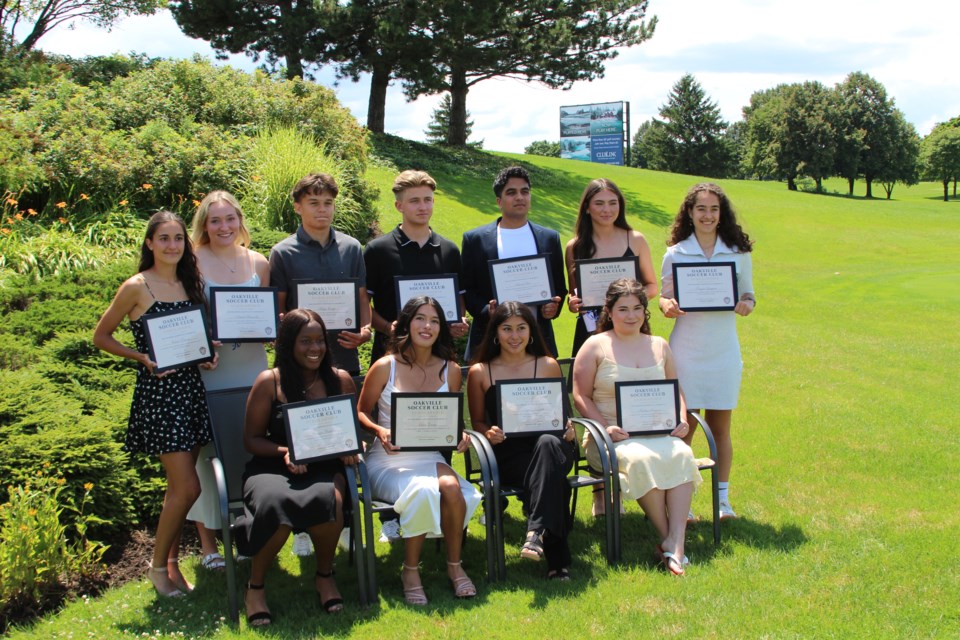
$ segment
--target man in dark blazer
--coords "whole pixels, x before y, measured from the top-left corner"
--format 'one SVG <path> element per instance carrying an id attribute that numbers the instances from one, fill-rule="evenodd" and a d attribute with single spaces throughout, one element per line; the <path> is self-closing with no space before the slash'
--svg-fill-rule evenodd
<path id="1" fill-rule="evenodd" d="M 558 315 L 567 292 L 565 285 L 563 255 L 558 232 L 528 221 L 531 194 L 529 174 L 523 167 L 515 166 L 502 170 L 494 181 L 493 188 L 501 214 L 498 220 L 469 231 L 463 234 L 461 256 L 462 263 L 461 286 L 464 291 L 465 306 L 473 318 L 466 358 L 470 358 L 471 352 L 482 340 L 489 321 L 490 314 L 496 307 L 488 265 L 489 260 L 547 254 L 553 283 L 552 301 L 539 306 L 534 310 L 549 351 L 556 357 L 557 348 L 551 321 Z"/>

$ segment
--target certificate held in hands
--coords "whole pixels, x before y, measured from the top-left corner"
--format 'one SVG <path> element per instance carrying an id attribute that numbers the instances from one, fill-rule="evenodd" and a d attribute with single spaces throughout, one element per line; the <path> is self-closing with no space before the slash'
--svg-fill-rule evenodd
<path id="1" fill-rule="evenodd" d="M 442 392 L 422 393 L 394 392 L 391 397 L 391 443 L 406 451 L 440 451 L 456 449 L 462 437 L 463 429 L 463 394 L 459 392 Z"/>
<path id="2" fill-rule="evenodd" d="M 155 374 L 200 363 L 212 361 L 214 352 L 209 333 L 205 309 L 200 305 L 191 305 L 182 309 L 146 314 L 142 316 L 146 333 L 149 358 L 158 366 L 153 370 Z"/>
<path id="3" fill-rule="evenodd" d="M 565 401 L 565 382 L 563 378 L 539 378 L 537 379 L 519 379 L 497 382 L 496 386 L 498 413 L 498 425 L 505 434 L 515 436 L 532 436 L 546 433 L 559 434 L 566 428 Z"/>
<path id="4" fill-rule="evenodd" d="M 582 309 L 599 309 L 604 306 L 607 290 L 612 282 L 621 278 L 630 278 L 640 281 L 639 257 L 634 256 L 617 258 L 579 260 L 575 261 L 576 269 L 576 279 L 579 289 Z"/>
<path id="5" fill-rule="evenodd" d="M 354 395 L 340 395 L 318 400 L 282 405 L 290 459 L 293 464 L 302 464 L 360 453 L 358 432 L 359 426 L 357 418 L 355 399 Z"/>
<path id="6" fill-rule="evenodd" d="M 645 381 L 615 382 L 617 421 L 620 428 L 632 435 L 649 435 L 670 434 L 680 422 L 680 410 L 679 387 L 676 379 Z"/>
<path id="7" fill-rule="evenodd" d="M 210 287 L 210 302 L 213 319 L 213 339 L 225 342 L 265 342 L 275 340 L 278 320 L 278 289 L 270 287 Z"/>
<path id="8" fill-rule="evenodd" d="M 428 296 L 438 300 L 444 312 L 446 322 L 451 323 L 460 322 L 464 312 L 461 307 L 457 274 L 440 274 L 435 276 L 394 276 L 396 290 L 397 312 L 398 317 L 404 305 L 412 298 L 419 296 Z"/>
<path id="9" fill-rule="evenodd" d="M 686 311 L 729 311 L 735 308 L 738 298 L 738 289 L 736 275 L 736 263 L 730 262 L 672 263 L 675 297 L 681 310 Z"/>
<path id="10" fill-rule="evenodd" d="M 553 286 L 548 254 L 534 256 L 488 261 L 494 297 L 499 303 L 507 301 L 517 301 L 527 305 L 538 305 L 552 302 Z"/>
<path id="11" fill-rule="evenodd" d="M 321 316 L 328 331 L 345 331 L 356 332 L 360 331 L 359 322 L 360 312 L 359 279 L 331 280 L 305 279 L 293 281 L 296 285 L 296 306 L 291 308 L 302 308 L 314 310 Z"/>

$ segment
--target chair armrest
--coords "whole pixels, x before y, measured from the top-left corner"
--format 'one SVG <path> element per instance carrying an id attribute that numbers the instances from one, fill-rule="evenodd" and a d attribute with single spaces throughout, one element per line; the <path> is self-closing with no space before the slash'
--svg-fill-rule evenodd
<path id="1" fill-rule="evenodd" d="M 618 474 L 618 465 L 613 442 L 606 430 L 599 423 L 594 420 L 586 418 L 571 418 L 572 423 L 581 425 L 591 436 L 596 444 L 600 457 L 603 472 L 615 476 Z"/>
<path id="2" fill-rule="evenodd" d="M 701 427 L 707 442 L 711 460 L 717 463 L 718 455 L 714 436 L 705 418 L 696 412 L 688 412 Z"/>

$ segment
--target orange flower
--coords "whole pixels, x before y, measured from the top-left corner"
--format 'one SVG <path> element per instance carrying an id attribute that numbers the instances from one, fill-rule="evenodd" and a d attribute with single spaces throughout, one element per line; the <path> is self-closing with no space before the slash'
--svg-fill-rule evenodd
<path id="1" fill-rule="evenodd" d="M 144 183 L 141 187 L 145 190 L 149 190 L 153 188 L 153 185 L 149 183 Z"/>
<path id="2" fill-rule="evenodd" d="M 67 203 L 63 201 L 56 203 L 56 207 L 61 209 L 65 209 L 67 207 Z"/>
<path id="3" fill-rule="evenodd" d="M 81 200 L 89 200 L 89 196 L 87 194 L 81 193 L 80 196 Z"/>
<path id="4" fill-rule="evenodd" d="M 251 176 L 251 178 L 254 182 L 258 182 L 261 178 L 261 177 L 257 175 L 255 175 Z"/>
<path id="5" fill-rule="evenodd" d="M 19 221 L 23 220 L 23 214 L 18 212 L 15 216 L 15 219 Z"/>
<path id="6" fill-rule="evenodd" d="M 11 197 L 7 198 L 6 203 L 11 206 L 15 206 L 19 203 L 18 202 L 17 200 Z"/>
<path id="7" fill-rule="evenodd" d="M 36 216 L 37 214 L 37 213 L 34 209 L 30 208 L 29 210 L 28 208 L 28 214 L 31 216 Z"/>
<path id="8" fill-rule="evenodd" d="M 0 233 L 2 233 L 5 235 L 9 235 L 11 232 L 11 230 L 7 228 L 0 228 Z"/>
<path id="9" fill-rule="evenodd" d="M 194 206 L 197 207 L 200 205 L 200 201 L 195 199 L 192 200 Z"/>
<path id="10" fill-rule="evenodd" d="M 121 206 L 125 206 L 128 204 L 128 200 L 124 199 L 119 202 L 120 207 Z"/>
<path id="11" fill-rule="evenodd" d="M 12 218 L 8 217 L 6 219 L 6 223 L 11 225 L 14 224 L 14 220 Z"/>
<path id="12" fill-rule="evenodd" d="M 89 491 L 93 489 L 94 485 L 93 483 L 89 482 L 87 484 L 86 482 L 83 486 L 86 491 Z"/>
<path id="13" fill-rule="evenodd" d="M 67 225 L 68 221 L 66 218 L 62 217 L 61 217 L 58 219 L 60 223 L 65 225 L 66 223 Z"/>

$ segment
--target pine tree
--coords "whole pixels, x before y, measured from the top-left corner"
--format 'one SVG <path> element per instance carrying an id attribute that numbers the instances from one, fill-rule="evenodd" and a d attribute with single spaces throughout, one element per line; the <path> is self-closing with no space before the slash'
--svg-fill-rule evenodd
<path id="1" fill-rule="evenodd" d="M 430 123 L 424 132 L 427 141 L 431 144 L 446 144 L 451 114 L 452 101 L 449 93 L 445 93 L 437 108 L 433 111 Z M 466 114 L 466 138 L 468 139 L 472 132 L 473 122 L 468 111 Z"/>

